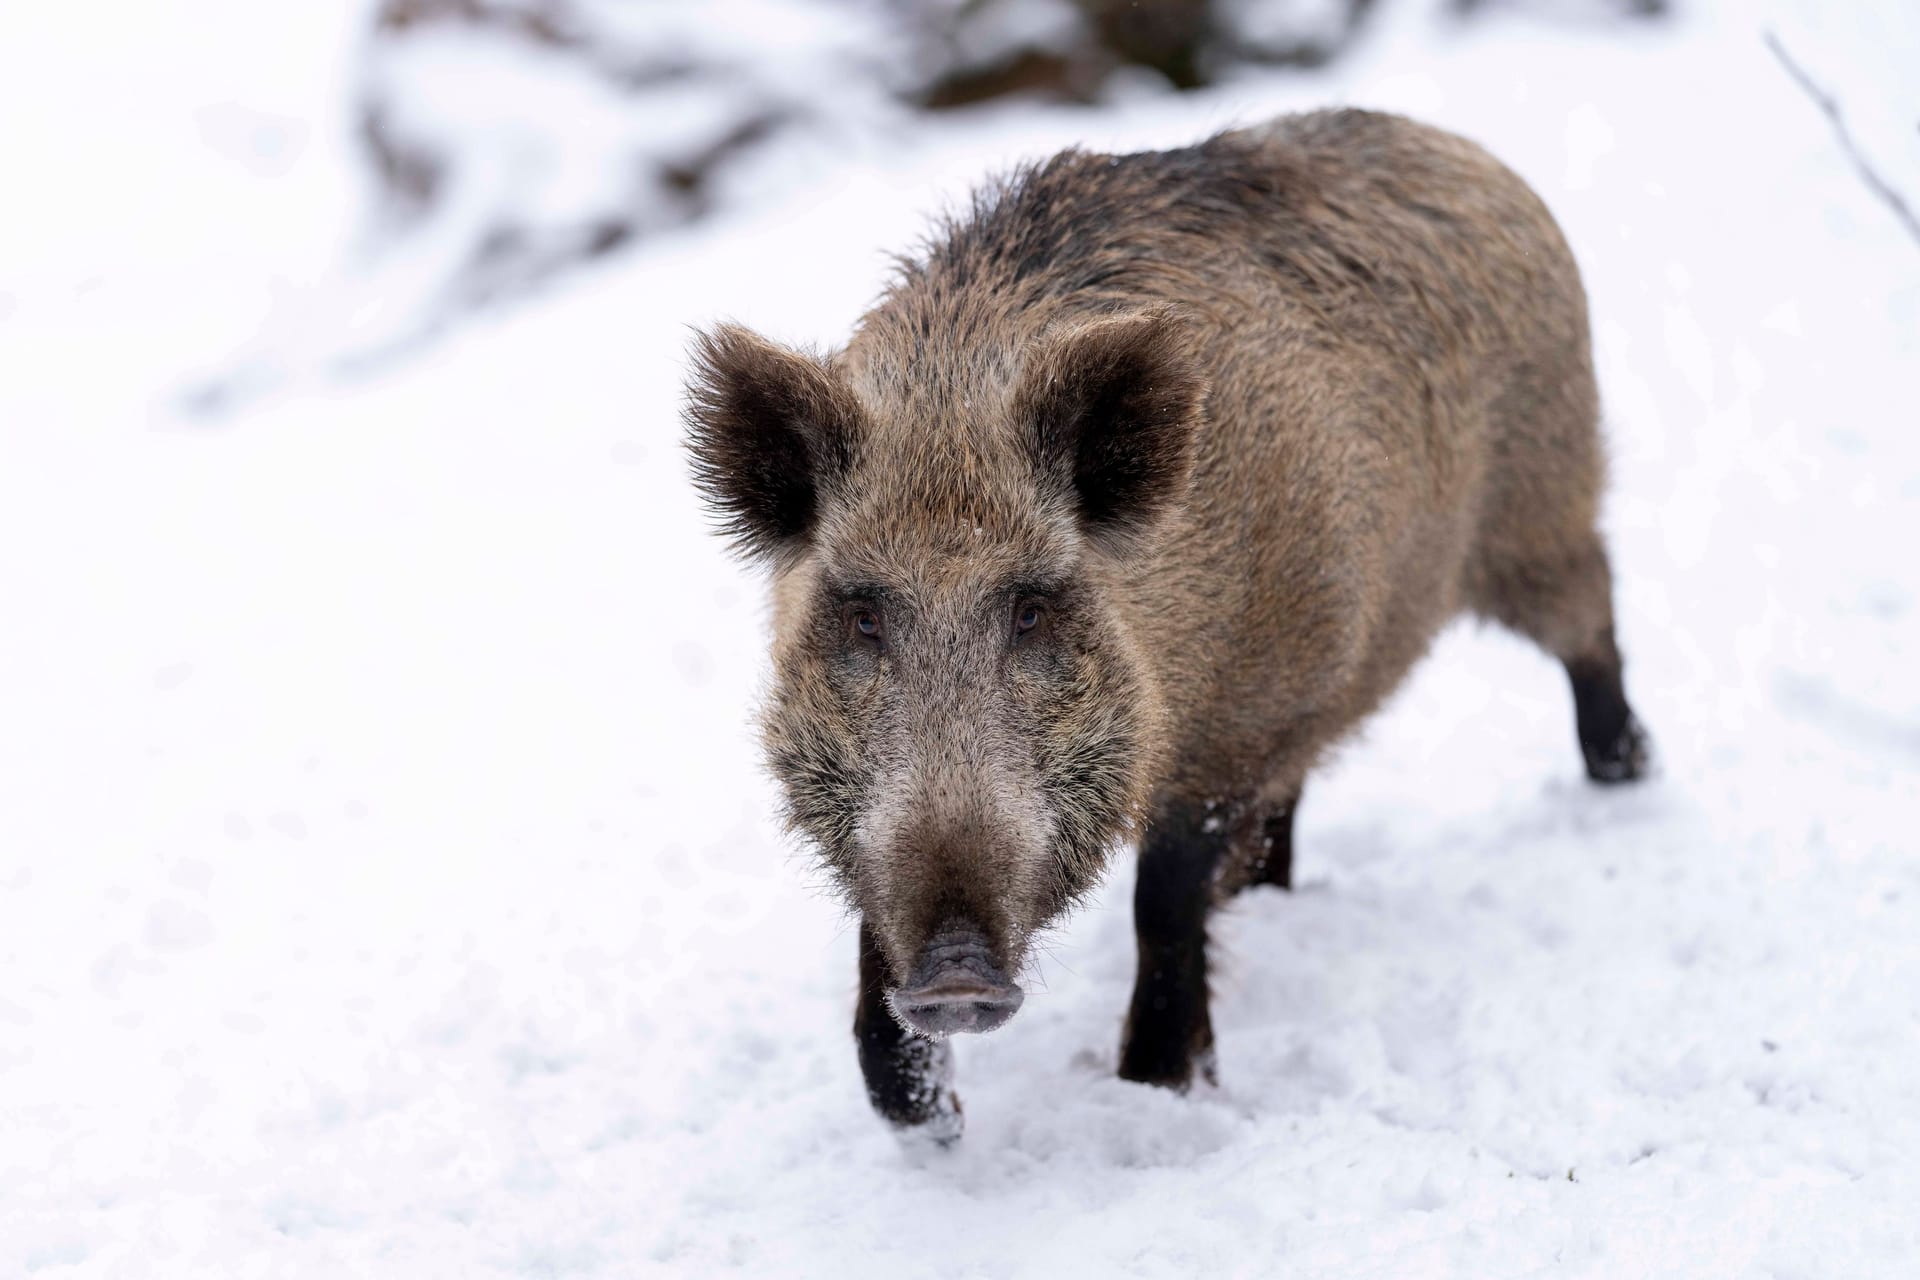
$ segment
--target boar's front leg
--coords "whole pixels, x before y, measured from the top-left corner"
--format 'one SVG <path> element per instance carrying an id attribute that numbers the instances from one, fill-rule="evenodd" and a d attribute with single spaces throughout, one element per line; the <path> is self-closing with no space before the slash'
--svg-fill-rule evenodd
<path id="1" fill-rule="evenodd" d="M 943 1143 L 958 1139 L 962 1129 L 961 1110 L 952 1086 L 952 1051 L 950 1045 L 913 1035 L 903 1028 L 886 1003 L 887 972 L 884 957 L 871 926 L 863 922 L 860 932 L 860 993 L 854 1021 L 859 1060 L 870 1102 L 878 1113 L 897 1127 L 923 1134 Z"/>
<path id="2" fill-rule="evenodd" d="M 1208 1009 L 1205 924 L 1214 894 L 1215 875 L 1228 844 L 1227 821 L 1190 806 L 1173 806 L 1159 814 L 1149 828 L 1140 855 L 1134 905 L 1139 965 L 1120 1057 L 1120 1077 L 1182 1090 L 1190 1084 L 1196 1066 L 1211 1081 L 1213 1038 Z"/>

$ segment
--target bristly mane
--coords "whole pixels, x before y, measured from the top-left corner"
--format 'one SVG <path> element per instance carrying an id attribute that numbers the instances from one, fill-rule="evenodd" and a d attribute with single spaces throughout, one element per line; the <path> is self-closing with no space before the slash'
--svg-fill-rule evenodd
<path id="1" fill-rule="evenodd" d="M 1123 275 L 1157 271 L 1169 256 L 1162 236 L 1216 237 L 1222 220 L 1267 211 L 1289 186 L 1272 159 L 1240 139 L 1224 135 L 1179 150 L 1112 156 L 1071 149 L 1042 162 L 1026 164 L 974 191 L 964 213 L 943 219 L 915 257 L 899 258 L 896 288 L 913 284 L 961 291 L 981 282 L 1028 287 L 1043 295 L 1060 296 L 1098 290 Z"/>
<path id="2" fill-rule="evenodd" d="M 1113 156 L 1071 149 L 1042 162 L 1025 164 L 975 190 L 963 210 L 940 219 L 915 253 L 896 257 L 891 285 L 862 325 L 863 332 L 891 350 L 903 339 L 915 362 L 993 340 L 1020 342 L 1061 314 L 1092 316 L 1159 302 L 1186 305 L 1216 288 L 1201 277 L 1205 264 L 1222 237 L 1272 243 L 1270 236 L 1232 234 L 1247 223 L 1313 225 L 1299 213 L 1319 203 L 1317 183 L 1303 156 L 1224 133 L 1192 146 L 1165 151 Z M 1308 243 L 1270 264 L 1315 292 L 1365 274 L 1365 266 L 1334 245 Z M 942 371 L 924 367 L 921 373 L 938 378 Z"/>

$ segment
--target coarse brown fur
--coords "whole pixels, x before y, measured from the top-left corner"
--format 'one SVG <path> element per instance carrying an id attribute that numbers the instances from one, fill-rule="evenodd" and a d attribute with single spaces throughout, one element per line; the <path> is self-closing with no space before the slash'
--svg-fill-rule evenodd
<path id="1" fill-rule="evenodd" d="M 1570 252 L 1545 207 L 1520 180 L 1471 142 L 1394 116 L 1349 110 L 1292 116 L 1180 150 L 1117 157 L 1069 151 L 986 189 L 911 262 L 842 350 L 815 360 L 727 326 L 702 339 L 689 416 L 696 475 L 742 547 L 775 567 L 775 688 L 764 730 L 795 828 L 816 844 L 868 925 L 878 973 L 904 984 L 928 938 L 962 921 L 1012 970 L 1035 933 L 1093 885 L 1117 837 L 1145 835 L 1139 897 L 1142 968 L 1122 1074 L 1180 1085 L 1208 1052 L 1201 925 L 1213 896 L 1277 874 L 1265 861 L 1315 760 L 1390 694 L 1445 621 L 1467 610 L 1519 630 L 1568 664 L 1593 776 L 1633 777 L 1645 750 L 1620 690 L 1607 559 L 1595 525 L 1603 472 L 1584 294 Z"/>

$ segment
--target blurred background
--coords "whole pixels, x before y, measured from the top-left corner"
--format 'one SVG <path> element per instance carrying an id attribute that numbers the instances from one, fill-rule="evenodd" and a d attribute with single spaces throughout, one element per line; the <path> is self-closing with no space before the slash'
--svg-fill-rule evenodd
<path id="1" fill-rule="evenodd" d="M 999 141 L 981 152 L 1001 164 L 1044 147 L 1019 145 L 1020 120 L 1048 138 L 1138 136 L 1156 103 L 1187 96 L 1180 123 L 1219 128 L 1260 114 L 1272 98 L 1358 100 L 1362 86 L 1412 108 L 1445 102 L 1446 64 L 1468 47 L 1509 49 L 1493 60 L 1523 79 L 1579 48 L 1653 51 L 1685 44 L 1712 17 L 1743 61 L 1778 39 L 1843 116 L 1860 158 L 1911 213 L 1920 159 L 1912 108 L 1913 26 L 1901 7 L 1784 0 L 1683 9 L 1665 0 L 662 0 L 370 0 L 265 11 L 198 0 L 157 11 L 137 6 L 83 5 L 70 20 L 24 11 L 9 15 L 0 60 L 15 110 L 3 136 L 11 189 L 0 277 L 18 333 L 170 316 L 168 350 L 147 357 L 174 369 L 185 412 L 215 416 L 294 379 L 333 376 L 397 357 L 475 314 L 720 219 L 816 203 L 857 173 L 905 169 L 928 149 L 971 134 Z M 1712 61 L 1695 62 L 1688 111 L 1707 120 L 1728 107 Z M 1751 122 L 1727 115 L 1718 149 L 1738 153 L 1763 144 Z"/>
<path id="2" fill-rule="evenodd" d="M 1466 1275 L 1912 1276 L 1920 1192 L 1920 559 L 1920 6 L 1787 0 L 426 0 L 290 3 L 0 5 L 0 1273 L 70 1276 L 1167 1274 Z M 1538 189 L 1567 231 L 1590 291 L 1613 478 L 1606 514 L 1630 687 L 1661 751 L 1662 777 L 1625 795 L 1584 787 L 1559 672 L 1518 641 L 1462 625 L 1307 793 L 1295 895 L 1249 894 L 1219 924 L 1222 1087 L 1177 1099 L 1111 1078 L 1133 955 L 1123 857 L 1100 901 L 1052 940 L 1020 1021 L 960 1051 L 969 1135 L 943 1162 L 905 1155 L 868 1113 L 850 1047 L 854 939 L 807 858 L 779 832 L 752 736 L 766 643 L 762 586 L 708 537 L 677 447 L 689 332 L 722 317 L 816 348 L 840 342 L 903 252 L 985 175 L 1069 145 L 1133 151 L 1330 103 L 1400 110 L 1478 139 Z"/>

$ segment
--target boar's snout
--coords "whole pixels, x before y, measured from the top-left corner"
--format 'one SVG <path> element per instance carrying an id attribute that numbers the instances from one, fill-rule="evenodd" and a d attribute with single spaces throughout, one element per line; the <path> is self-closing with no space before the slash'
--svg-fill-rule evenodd
<path id="1" fill-rule="evenodd" d="M 930 939 L 906 984 L 889 993 L 894 1012 L 907 1027 L 922 1035 L 937 1038 L 961 1032 L 983 1033 L 994 1030 L 1009 1020 L 1025 1001 L 1022 988 L 1007 979 L 982 931 L 971 927 L 949 927 Z"/>

